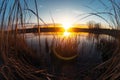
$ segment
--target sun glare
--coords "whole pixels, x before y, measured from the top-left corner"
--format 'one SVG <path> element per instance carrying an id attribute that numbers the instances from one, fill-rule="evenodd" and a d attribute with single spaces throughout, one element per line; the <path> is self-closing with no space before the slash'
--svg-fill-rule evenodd
<path id="1" fill-rule="evenodd" d="M 73 28 L 73 25 L 71 19 L 73 18 L 66 17 L 68 18 L 64 18 L 61 22 L 63 23 L 61 23 L 63 28 L 64 28 L 63 36 L 64 35 L 66 37 L 70 36 L 70 34 L 69 30 L 72 26 Z"/>
<path id="2" fill-rule="evenodd" d="M 72 24 L 68 22 L 63 22 L 65 23 L 62 23 L 63 28 L 66 30 L 68 30 L 71 26 L 72 28 Z"/>
<path id="3" fill-rule="evenodd" d="M 71 33 L 66 31 L 62 34 L 65 36 L 69 36 L 70 34 Z"/>

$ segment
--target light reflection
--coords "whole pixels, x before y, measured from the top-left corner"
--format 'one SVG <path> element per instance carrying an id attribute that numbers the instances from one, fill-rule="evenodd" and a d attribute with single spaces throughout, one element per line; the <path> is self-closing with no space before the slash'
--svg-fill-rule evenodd
<path id="1" fill-rule="evenodd" d="M 62 23 L 62 27 L 63 27 L 65 31 L 64 31 L 63 35 L 66 37 L 70 36 L 70 32 L 67 31 L 72 27 L 72 25 L 70 21 L 67 21 Z"/>
<path id="2" fill-rule="evenodd" d="M 71 35 L 69 34 L 71 33 L 66 31 L 62 34 L 67 37 L 67 36 Z"/>

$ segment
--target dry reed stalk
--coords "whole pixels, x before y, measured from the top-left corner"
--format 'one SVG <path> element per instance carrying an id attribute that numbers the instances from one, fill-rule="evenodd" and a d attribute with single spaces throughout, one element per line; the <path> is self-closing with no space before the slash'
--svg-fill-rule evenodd
<path id="1" fill-rule="evenodd" d="M 39 16 L 37 4 L 37 1 L 35 0 L 35 4 L 36 12 L 37 17 L 36 15 L 37 19 L 38 27 L 37 25 L 38 29 L 39 40 L 39 51 L 41 54 L 41 48 L 40 35 L 40 29 L 39 20 Z"/>
<path id="2" fill-rule="evenodd" d="M 14 0 L 13 3 L 12 2 L 10 6 L 9 3 L 9 0 L 2 0 L 2 5 L 0 5 L 0 15 L 1 19 L 0 30 L 0 55 L 2 62 L 1 66 L 0 67 L 0 79 L 5 80 L 18 80 L 16 79 L 25 80 L 31 79 L 34 80 L 39 80 L 44 78 L 45 79 L 46 77 L 50 77 L 50 75 L 46 75 L 46 70 L 41 70 L 41 69 L 37 67 L 40 66 L 40 63 L 38 59 L 37 55 L 35 55 L 33 51 L 29 48 L 24 40 L 24 35 L 23 33 L 23 38 L 20 37 L 17 31 L 19 27 L 22 27 L 24 30 L 25 22 L 25 15 L 24 13 L 25 9 L 29 9 L 28 5 L 27 5 L 26 0 L 23 0 L 23 3 L 21 3 L 21 0 Z M 7 32 L 8 33 L 4 32 L 6 25 L 7 27 Z M 10 33 L 9 30 L 13 31 L 13 33 Z M 26 7 L 21 6 L 23 5 L 27 6 Z M 37 9 L 36 9 L 37 11 L 39 10 Z M 36 1 L 35 3 L 37 3 Z M 9 6 L 8 8 L 8 4 Z M 14 31 L 15 29 L 15 33 Z M 38 16 L 38 13 L 37 14 Z M 7 15 L 9 16 L 6 16 Z"/>

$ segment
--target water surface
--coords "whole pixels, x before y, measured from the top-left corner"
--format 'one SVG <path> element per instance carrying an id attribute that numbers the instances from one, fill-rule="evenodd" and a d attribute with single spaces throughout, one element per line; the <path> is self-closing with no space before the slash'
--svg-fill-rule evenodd
<path id="1" fill-rule="evenodd" d="M 97 35 L 85 33 L 76 33 L 68 35 L 64 35 L 63 33 L 59 34 L 55 33 L 44 33 L 40 34 L 40 36 L 36 35 L 38 34 L 34 34 L 30 33 L 32 34 L 26 34 L 26 39 L 29 45 L 30 46 L 36 50 L 37 50 L 37 53 L 34 55 L 42 55 L 42 58 L 40 58 L 40 60 L 42 59 L 44 64 L 44 66 L 48 69 L 49 73 L 54 74 L 62 77 L 59 78 L 68 78 L 70 80 L 81 79 L 94 67 L 100 64 L 103 60 L 102 61 L 101 51 L 97 49 L 97 45 L 102 39 L 107 41 L 114 40 L 114 38 L 106 35 Z M 62 37 L 69 37 L 67 36 L 72 36 L 70 37 L 74 39 L 74 41 L 75 41 L 79 42 L 78 47 L 76 53 L 77 51 L 78 56 L 76 60 L 72 62 L 68 63 L 67 63 L 63 61 L 55 61 L 55 58 L 54 60 L 52 56 L 51 58 L 51 45 L 56 42 L 57 42 L 58 39 L 57 39 L 59 36 L 59 40 L 62 39 L 64 38 Z M 47 42 L 49 47 L 49 51 L 46 51 L 46 40 Z M 39 42 L 40 40 L 40 44 L 39 46 Z M 69 47 L 69 44 L 68 45 Z"/>

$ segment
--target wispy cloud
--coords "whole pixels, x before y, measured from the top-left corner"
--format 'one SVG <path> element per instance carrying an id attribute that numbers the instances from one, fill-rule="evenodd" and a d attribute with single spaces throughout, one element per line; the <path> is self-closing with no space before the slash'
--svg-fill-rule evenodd
<path id="1" fill-rule="evenodd" d="M 76 15 L 78 15 L 84 13 L 83 11 L 77 10 L 72 10 L 72 12 Z"/>

